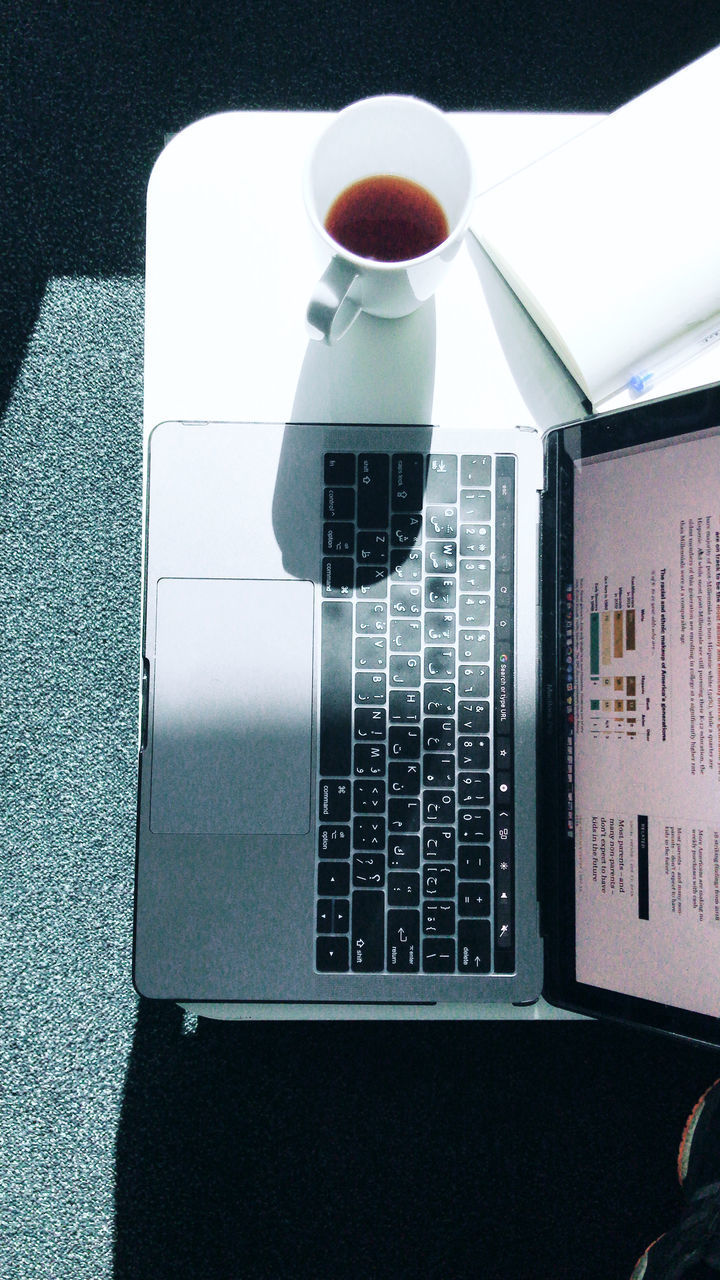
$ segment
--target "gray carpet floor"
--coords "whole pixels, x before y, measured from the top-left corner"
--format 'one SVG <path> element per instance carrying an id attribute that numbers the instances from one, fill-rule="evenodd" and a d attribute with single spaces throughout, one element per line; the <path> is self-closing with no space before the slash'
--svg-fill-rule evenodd
<path id="1" fill-rule="evenodd" d="M 2 512 L 2 659 L 0 670 L 3 716 L 1 767 L 3 845 L 0 875 L 3 922 L 0 934 L 2 1149 L 0 1168 L 0 1275 L 48 1280 L 111 1274 L 115 1142 L 137 1005 L 130 979 L 135 802 L 142 433 L 142 280 L 58 278 L 48 284 L 21 370 L 0 425 L 0 508 Z"/>

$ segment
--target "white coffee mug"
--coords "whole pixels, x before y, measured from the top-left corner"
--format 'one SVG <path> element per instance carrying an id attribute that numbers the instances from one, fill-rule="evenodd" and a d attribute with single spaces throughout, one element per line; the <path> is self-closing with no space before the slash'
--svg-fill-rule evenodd
<path id="1" fill-rule="evenodd" d="M 344 335 L 361 310 L 378 317 L 394 318 L 410 314 L 433 294 L 441 278 L 462 243 L 472 209 L 475 193 L 472 163 L 465 144 L 447 116 L 435 106 L 414 97 L 387 95 L 362 100 L 343 109 L 321 134 L 309 158 L 304 175 L 304 199 L 321 257 L 330 263 L 313 291 L 306 315 L 311 336 L 331 344 Z M 445 213 L 449 233 L 440 243 L 420 256 L 396 261 L 381 261 L 352 252 L 331 236 L 324 223 L 337 197 L 358 180 L 381 175 L 391 175 L 412 180 L 432 195 Z"/>

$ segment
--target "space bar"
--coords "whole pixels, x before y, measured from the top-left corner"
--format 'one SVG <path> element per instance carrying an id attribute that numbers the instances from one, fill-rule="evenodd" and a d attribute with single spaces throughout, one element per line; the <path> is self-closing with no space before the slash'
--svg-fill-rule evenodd
<path id="1" fill-rule="evenodd" d="M 352 723 L 352 603 L 342 601 L 324 601 L 322 605 L 321 678 L 320 707 L 320 771 L 323 776 L 348 775 L 351 769 Z"/>

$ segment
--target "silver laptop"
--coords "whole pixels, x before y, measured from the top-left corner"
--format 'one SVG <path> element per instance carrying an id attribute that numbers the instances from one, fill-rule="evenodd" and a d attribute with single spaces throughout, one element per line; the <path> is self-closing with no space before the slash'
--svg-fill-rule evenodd
<path id="1" fill-rule="evenodd" d="M 134 980 L 140 994 L 184 1002 L 422 1005 L 549 1001 L 714 1041 L 720 1013 L 720 501 L 720 390 L 711 388 L 554 429 L 542 438 L 534 429 L 458 431 L 451 427 L 163 422 L 151 432 L 148 454 L 144 581 L 143 691 L 138 814 Z"/>

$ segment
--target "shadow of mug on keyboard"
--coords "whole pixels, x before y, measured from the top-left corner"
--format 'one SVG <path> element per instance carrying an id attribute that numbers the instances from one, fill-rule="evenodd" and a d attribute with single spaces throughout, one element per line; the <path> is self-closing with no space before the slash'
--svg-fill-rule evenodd
<path id="1" fill-rule="evenodd" d="M 336 347 L 309 340 L 298 381 L 292 411 L 293 422 L 429 423 L 432 417 L 436 355 L 436 315 L 434 299 L 430 299 L 409 316 L 391 320 L 360 314 L 352 328 Z"/>

